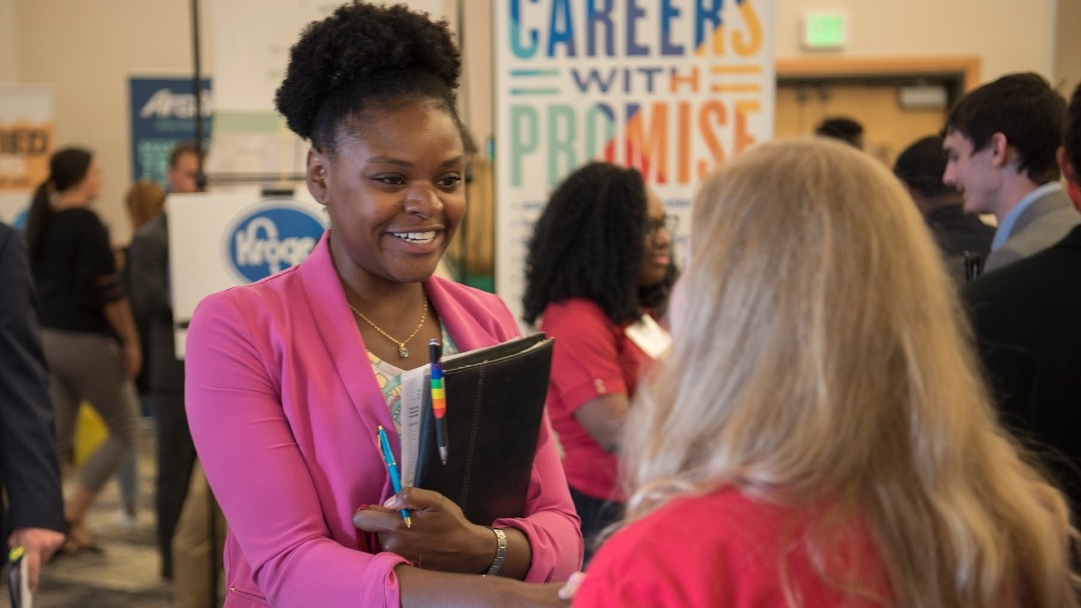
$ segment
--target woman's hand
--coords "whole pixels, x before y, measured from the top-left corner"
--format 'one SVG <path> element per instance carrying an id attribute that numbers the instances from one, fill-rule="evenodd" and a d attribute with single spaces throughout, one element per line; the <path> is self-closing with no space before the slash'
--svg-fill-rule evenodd
<path id="1" fill-rule="evenodd" d="M 382 505 L 374 505 L 359 509 L 354 515 L 353 523 L 360 530 L 377 533 L 381 550 L 394 552 L 424 569 L 476 574 L 485 572 L 492 563 L 496 550 L 496 539 L 489 528 L 470 523 L 456 504 L 437 492 L 415 488 L 405 488 Z M 407 528 L 400 513 L 401 508 L 410 510 L 412 526 Z"/>
<path id="2" fill-rule="evenodd" d="M 569 602 L 573 600 L 581 584 L 584 580 L 586 576 L 585 572 L 580 571 L 571 575 L 568 581 L 560 587 L 557 594 L 560 599 Z"/>
<path id="3" fill-rule="evenodd" d="M 129 379 L 136 379 L 142 366 L 142 358 L 141 347 L 137 341 L 129 341 L 122 344 L 122 355 L 125 373 Z"/>

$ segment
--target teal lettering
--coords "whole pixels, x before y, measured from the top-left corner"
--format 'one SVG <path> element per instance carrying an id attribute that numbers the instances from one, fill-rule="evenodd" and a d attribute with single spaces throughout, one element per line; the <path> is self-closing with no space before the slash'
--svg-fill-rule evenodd
<path id="1" fill-rule="evenodd" d="M 525 59 L 533 57 L 536 53 L 538 46 L 538 40 L 539 36 L 536 29 L 529 29 L 529 45 L 522 45 L 521 30 L 521 0 L 511 0 L 510 7 L 510 14 L 509 35 L 512 52 L 518 57 Z M 537 0 L 530 0 L 532 2 L 536 4 Z"/>
<path id="2" fill-rule="evenodd" d="M 515 105 L 510 108 L 510 126 L 511 184 L 520 187 L 523 183 L 523 157 L 537 150 L 539 143 L 539 119 L 536 109 L 532 107 Z"/>
<path id="3" fill-rule="evenodd" d="M 548 108 L 548 124 L 549 128 L 548 143 L 548 185 L 555 185 L 567 174 L 578 166 L 577 155 L 574 148 L 574 144 L 576 137 L 576 122 L 574 110 L 570 105 L 553 105 Z"/>

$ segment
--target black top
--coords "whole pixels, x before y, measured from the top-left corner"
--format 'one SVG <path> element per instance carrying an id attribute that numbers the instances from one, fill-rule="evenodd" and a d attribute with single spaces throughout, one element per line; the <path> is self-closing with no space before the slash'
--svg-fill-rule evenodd
<path id="1" fill-rule="evenodd" d="M 931 229 L 939 246 L 947 256 L 960 254 L 966 251 L 979 253 L 985 261 L 990 251 L 995 229 L 985 224 L 976 216 L 966 214 L 960 204 L 955 205 L 946 205 L 933 210 L 925 215 L 926 222 Z"/>
<path id="2" fill-rule="evenodd" d="M 71 208 L 51 213 L 44 234 L 40 257 L 32 261 L 32 271 L 38 294 L 41 325 L 46 328 L 91 332 L 112 335 L 111 327 L 104 314 L 103 304 L 119 299 L 123 295 L 107 230 L 95 213 L 87 208 Z"/>

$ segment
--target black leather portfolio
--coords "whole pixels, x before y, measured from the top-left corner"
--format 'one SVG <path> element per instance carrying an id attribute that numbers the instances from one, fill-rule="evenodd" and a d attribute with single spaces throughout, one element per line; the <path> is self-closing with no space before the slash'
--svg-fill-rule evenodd
<path id="1" fill-rule="evenodd" d="M 551 363 L 553 341 L 542 334 L 535 334 L 490 347 L 446 357 L 443 363 L 446 399 L 447 463 L 443 464 L 438 453 L 434 418 L 428 394 L 422 415 L 415 486 L 439 492 L 456 503 L 472 523 L 489 525 L 498 518 L 523 516 L 537 440 L 544 409 Z"/>

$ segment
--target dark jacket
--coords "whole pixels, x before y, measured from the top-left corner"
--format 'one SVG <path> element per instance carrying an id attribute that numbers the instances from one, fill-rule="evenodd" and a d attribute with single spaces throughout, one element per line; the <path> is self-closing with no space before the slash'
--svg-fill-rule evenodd
<path id="1" fill-rule="evenodd" d="M 1077 511 L 1081 506 L 1081 227 L 1076 227 L 1057 245 L 988 274 L 965 286 L 961 291 L 968 304 L 981 355 L 993 386 L 995 396 L 1005 423 L 1038 452 L 1070 497 L 1077 524 Z"/>
<path id="2" fill-rule="evenodd" d="M 958 205 L 947 205 L 934 209 L 925 215 L 925 220 L 932 232 L 938 245 L 947 256 L 957 255 L 967 251 L 979 253 L 982 260 L 988 257 L 995 232 L 994 228 L 983 223 L 978 217 L 966 214 L 959 203 Z"/>
<path id="3" fill-rule="evenodd" d="M 4 538 L 12 528 L 34 527 L 65 531 L 62 491 L 55 446 L 53 409 L 48 391 L 48 381 L 25 242 L 21 234 L 5 224 L 0 224 L 0 471 L 11 511 L 6 514 L 0 501 L 0 518 L 4 523 Z"/>
<path id="4" fill-rule="evenodd" d="M 169 249 L 167 215 L 160 213 L 138 229 L 132 239 L 129 254 L 130 298 L 134 315 L 144 323 L 149 334 L 148 339 L 147 365 L 149 370 L 149 387 L 152 392 L 167 392 L 182 393 L 184 384 L 184 363 L 176 358 L 169 278 Z"/>

